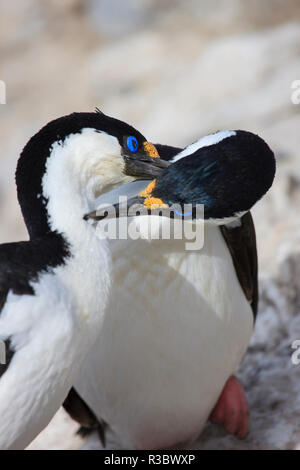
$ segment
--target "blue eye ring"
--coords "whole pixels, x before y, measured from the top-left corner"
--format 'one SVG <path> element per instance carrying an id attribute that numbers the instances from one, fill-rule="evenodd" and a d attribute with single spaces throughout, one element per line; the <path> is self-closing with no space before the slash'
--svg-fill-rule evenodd
<path id="1" fill-rule="evenodd" d="M 138 149 L 139 146 L 137 138 L 133 136 L 129 136 L 128 138 L 127 136 L 127 146 L 129 150 L 133 153 L 136 153 Z"/>

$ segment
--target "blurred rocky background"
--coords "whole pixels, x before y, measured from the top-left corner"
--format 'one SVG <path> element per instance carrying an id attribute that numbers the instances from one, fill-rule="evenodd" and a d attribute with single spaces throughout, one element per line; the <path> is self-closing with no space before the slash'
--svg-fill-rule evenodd
<path id="1" fill-rule="evenodd" d="M 183 0 L 17 0 L 13 1 L 0 0 L 0 79 L 6 83 L 6 104 L 0 104 L 0 211 L 1 215 L 0 242 L 20 240 L 27 237 L 15 196 L 14 171 L 19 153 L 31 135 L 51 119 L 74 111 L 93 110 L 96 105 L 106 113 L 129 122 L 142 131 L 150 141 L 183 146 L 208 133 L 220 129 L 246 129 L 261 135 L 275 151 L 278 165 L 275 186 L 253 212 L 256 222 L 260 263 L 261 295 L 260 313 L 251 345 L 240 370 L 240 377 L 246 387 L 252 414 L 250 434 L 244 442 L 227 436 L 215 426 L 208 426 L 193 448 L 234 449 L 300 449 L 300 367 L 291 363 L 292 342 L 300 337 L 300 219 L 300 152 L 299 148 L 300 106 L 292 103 L 292 83 L 300 77 L 300 0 L 294 0 Z M 30 449 L 54 449 L 101 448 L 94 435 L 85 441 L 74 435 L 77 426 L 60 410 L 50 425 L 31 445 Z M 118 440 L 111 435 L 108 448 L 120 448 Z"/>

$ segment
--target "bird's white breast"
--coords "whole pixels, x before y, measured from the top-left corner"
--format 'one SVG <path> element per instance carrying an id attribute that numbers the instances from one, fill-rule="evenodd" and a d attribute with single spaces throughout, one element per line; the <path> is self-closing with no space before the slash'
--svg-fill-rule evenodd
<path id="1" fill-rule="evenodd" d="M 169 446 L 196 437 L 203 427 L 228 377 L 237 367 L 247 347 L 252 331 L 252 312 L 237 279 L 229 252 L 218 227 L 208 224 L 205 228 L 205 240 L 203 249 L 197 252 L 184 251 L 184 240 L 129 241 L 110 241 L 113 257 L 113 285 L 100 337 L 83 365 L 76 383 L 76 389 L 96 413 L 106 421 L 123 439 L 124 445 L 139 448 L 156 448 Z"/>

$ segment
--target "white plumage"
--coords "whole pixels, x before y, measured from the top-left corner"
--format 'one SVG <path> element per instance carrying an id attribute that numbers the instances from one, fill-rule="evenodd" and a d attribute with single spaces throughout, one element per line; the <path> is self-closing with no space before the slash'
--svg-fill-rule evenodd
<path id="1" fill-rule="evenodd" d="M 199 434 L 220 394 L 226 380 L 236 369 L 247 348 L 253 328 L 253 317 L 251 308 L 238 281 L 230 254 L 218 227 L 210 223 L 205 223 L 204 248 L 197 252 L 185 251 L 186 240 L 123 240 L 108 241 L 113 258 L 112 291 L 105 311 L 103 327 L 97 341 L 85 360 L 75 383 L 75 388 L 97 416 L 104 419 L 121 437 L 124 445 L 139 449 L 164 447 L 195 438 Z M 136 217 L 135 222 L 141 231 L 147 232 L 148 217 Z M 168 223 L 168 219 L 161 217 L 160 224 Z M 128 191 L 133 191 L 130 184 Z"/>

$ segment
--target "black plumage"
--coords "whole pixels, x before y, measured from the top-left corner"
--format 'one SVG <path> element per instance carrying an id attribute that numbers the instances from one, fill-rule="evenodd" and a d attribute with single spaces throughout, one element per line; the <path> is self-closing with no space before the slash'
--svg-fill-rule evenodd
<path id="1" fill-rule="evenodd" d="M 157 179 L 155 187 L 151 195 L 169 205 L 189 203 L 195 206 L 200 203 L 204 205 L 204 219 L 224 219 L 232 217 L 239 213 L 249 211 L 254 204 L 263 196 L 272 185 L 275 174 L 275 160 L 273 152 L 265 142 L 257 135 L 244 131 L 236 131 L 236 135 L 226 138 L 215 144 L 200 148 L 186 157 L 178 160 L 166 169 Z"/>

